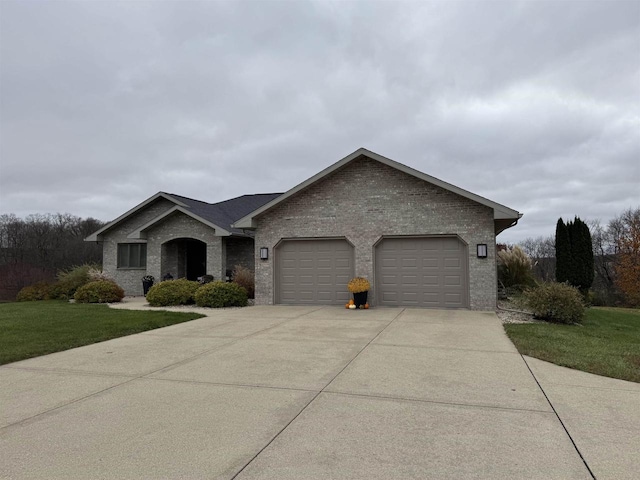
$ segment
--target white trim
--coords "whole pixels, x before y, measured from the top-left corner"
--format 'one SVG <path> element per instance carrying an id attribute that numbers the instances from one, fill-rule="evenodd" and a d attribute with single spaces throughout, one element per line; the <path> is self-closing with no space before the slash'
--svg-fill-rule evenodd
<path id="1" fill-rule="evenodd" d="M 360 148 L 354 152 L 305 181 L 294 187 L 282 195 L 235 222 L 231 227 L 252 229 L 257 227 L 256 217 L 328 175 L 344 166 L 350 162 L 363 155 L 377 161 L 427 182 L 494 209 L 494 220 L 503 219 L 513 219 L 517 221 L 522 216 L 519 212 L 443 181 L 370 151 L 364 148 Z"/>

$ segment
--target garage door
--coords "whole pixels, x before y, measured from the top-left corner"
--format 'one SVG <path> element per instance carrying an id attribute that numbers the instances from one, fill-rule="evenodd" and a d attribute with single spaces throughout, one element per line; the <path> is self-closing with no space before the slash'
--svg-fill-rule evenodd
<path id="1" fill-rule="evenodd" d="M 283 241 L 276 249 L 276 303 L 285 304 L 319 304 L 336 305 L 346 303 L 350 297 L 346 286 L 348 282 L 354 275 L 354 256 L 353 247 L 345 240 L 321 240 L 291 240 Z"/>
<path id="2" fill-rule="evenodd" d="M 406 306 L 442 308 L 468 308 L 467 247 L 456 237 L 406 237 L 383 239 L 376 247 L 377 304 L 387 306 Z"/>

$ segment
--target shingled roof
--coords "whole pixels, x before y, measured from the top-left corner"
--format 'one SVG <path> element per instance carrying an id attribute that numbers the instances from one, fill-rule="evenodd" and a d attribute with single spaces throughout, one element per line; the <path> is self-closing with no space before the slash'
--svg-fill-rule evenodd
<path id="1" fill-rule="evenodd" d="M 213 204 L 208 203 L 174 194 L 167 193 L 167 195 L 187 205 L 191 212 L 198 216 L 231 232 L 236 233 L 242 233 L 244 230 L 233 228 L 231 225 L 237 220 L 245 216 L 282 195 L 282 193 L 259 194 L 245 195 Z"/>
<path id="2" fill-rule="evenodd" d="M 103 234 L 127 218 L 131 215 L 161 198 L 174 203 L 175 207 L 168 210 L 155 219 L 133 231 L 129 238 L 142 238 L 140 233 L 177 211 L 182 212 L 214 228 L 221 230 L 223 235 L 248 235 L 243 229 L 235 228 L 231 226 L 234 222 L 275 199 L 282 194 L 278 193 L 245 195 L 217 203 L 208 203 L 179 195 L 163 192 L 159 192 L 106 225 L 86 238 L 85 241 L 100 241 Z"/>

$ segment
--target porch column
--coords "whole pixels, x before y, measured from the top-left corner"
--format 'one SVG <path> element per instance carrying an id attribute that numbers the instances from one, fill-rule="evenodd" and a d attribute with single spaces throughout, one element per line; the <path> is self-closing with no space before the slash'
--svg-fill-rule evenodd
<path id="1" fill-rule="evenodd" d="M 226 247 L 223 237 L 215 236 L 207 242 L 207 274 L 212 275 L 216 281 L 220 280 L 224 281 L 226 276 Z"/>

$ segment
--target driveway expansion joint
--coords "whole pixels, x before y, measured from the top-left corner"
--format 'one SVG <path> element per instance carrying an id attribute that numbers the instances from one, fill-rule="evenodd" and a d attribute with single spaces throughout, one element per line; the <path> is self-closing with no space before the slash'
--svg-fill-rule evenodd
<path id="1" fill-rule="evenodd" d="M 561 418 L 547 394 L 535 375 L 525 358 L 522 354 L 520 356 L 525 364 L 542 393 L 552 409 L 554 413 L 572 444 L 574 448 L 577 453 L 591 476 L 593 480 L 597 480 L 593 472 L 581 452 L 565 424 Z"/>
<path id="2" fill-rule="evenodd" d="M 303 413 L 318 397 L 354 360 L 387 328 L 406 310 L 402 309 L 382 330 L 356 353 L 350 361 L 345 364 L 343 368 L 338 371 L 324 387 L 313 396 L 307 404 L 303 406 L 301 410 L 268 442 L 250 459 L 232 476 L 230 480 L 234 480 L 266 449 Z"/>
<path id="3" fill-rule="evenodd" d="M 381 395 L 375 394 L 366 394 L 327 390 L 320 391 L 325 394 L 343 396 L 365 398 L 376 400 L 394 400 L 412 403 L 418 403 L 444 405 L 459 407 L 466 407 L 482 409 L 486 409 L 508 411 L 541 413 L 543 414 L 554 415 L 553 410 L 544 410 L 512 407 L 484 404 L 463 403 L 423 399 L 417 398 Z"/>
<path id="4" fill-rule="evenodd" d="M 404 344 L 388 343 L 376 342 L 371 346 L 384 346 L 406 348 L 430 349 L 439 350 L 449 350 L 471 352 L 493 353 L 504 354 L 520 355 L 517 351 L 493 350 L 479 349 L 456 347 L 450 346 L 444 347 L 434 346 L 420 345 Z"/>

